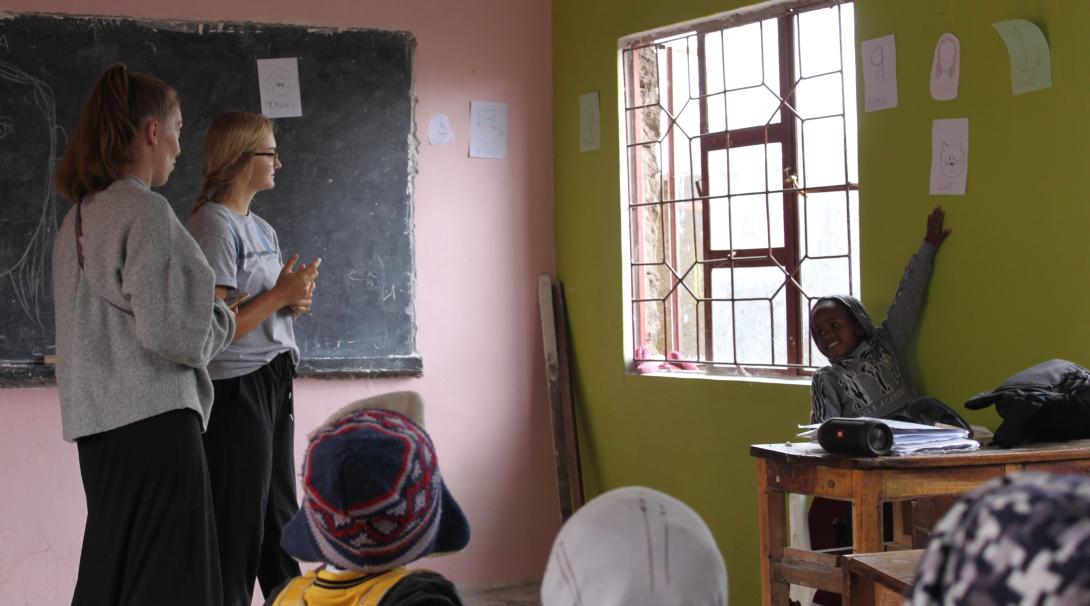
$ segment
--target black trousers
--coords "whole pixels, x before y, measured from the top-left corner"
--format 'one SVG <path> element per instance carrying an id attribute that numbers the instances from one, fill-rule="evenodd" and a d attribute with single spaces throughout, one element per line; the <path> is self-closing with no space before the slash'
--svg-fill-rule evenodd
<path id="1" fill-rule="evenodd" d="M 208 474 L 201 439 L 200 415 L 191 410 L 176 410 L 79 440 L 77 446 L 88 511 L 73 606 L 190 606 L 197 604 L 221 605 L 221 579 Z"/>
<path id="2" fill-rule="evenodd" d="M 281 530 L 297 509 L 293 447 L 294 424 L 292 379 L 294 371 L 289 353 L 284 353 L 252 373 L 234 378 L 214 381 L 215 398 L 204 442 L 211 482 L 223 583 L 223 606 L 250 606 L 255 577 L 265 595 L 286 580 L 300 574 L 299 564 L 280 547 Z"/>

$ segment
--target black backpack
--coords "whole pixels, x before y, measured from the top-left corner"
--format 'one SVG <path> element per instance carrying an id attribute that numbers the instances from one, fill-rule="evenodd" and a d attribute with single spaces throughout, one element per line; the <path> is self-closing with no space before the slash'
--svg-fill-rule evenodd
<path id="1" fill-rule="evenodd" d="M 1048 442 L 1090 438 L 1090 370 L 1066 360 L 1054 359 L 1028 368 L 1010 377 L 994 390 L 978 394 L 964 403 L 967 409 L 978 410 L 994 404 L 1003 421 L 995 433 L 994 444 L 1006 448 L 1016 447 L 1029 442 Z"/>

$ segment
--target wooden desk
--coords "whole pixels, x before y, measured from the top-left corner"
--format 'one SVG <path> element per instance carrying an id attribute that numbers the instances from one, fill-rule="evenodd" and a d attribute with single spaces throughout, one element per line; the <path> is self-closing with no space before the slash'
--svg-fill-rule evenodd
<path id="1" fill-rule="evenodd" d="M 964 493 L 991 479 L 1022 471 L 1043 471 L 1072 474 L 1090 474 L 1090 439 L 1056 444 L 1039 444 L 1008 450 L 988 448 L 966 453 L 858 458 L 832 455 L 809 443 L 752 445 L 750 452 L 756 458 L 762 592 L 763 605 L 787 604 L 789 585 L 793 583 L 844 594 L 844 579 L 838 556 L 786 547 L 786 493 L 794 493 L 847 501 L 853 504 L 853 549 L 856 554 L 884 551 L 882 537 L 882 502 L 894 502 L 894 543 L 902 547 L 910 546 L 899 502 L 907 503 L 918 497 Z"/>
<path id="2" fill-rule="evenodd" d="M 905 597 L 915 578 L 916 569 L 923 554 L 923 549 L 847 555 L 842 560 L 846 599 L 845 606 L 903 606 Z"/>

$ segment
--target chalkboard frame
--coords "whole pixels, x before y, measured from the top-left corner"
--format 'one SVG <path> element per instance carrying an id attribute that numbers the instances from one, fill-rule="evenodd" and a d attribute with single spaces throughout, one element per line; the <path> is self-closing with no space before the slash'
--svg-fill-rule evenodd
<path id="1" fill-rule="evenodd" d="M 416 349 L 413 190 L 417 151 L 413 65 L 416 42 L 412 33 L 360 28 L 327 28 L 285 24 L 136 19 L 119 17 L 0 12 L 0 126 L 2 130 L 4 84 L 14 81 L 5 68 L 13 54 L 26 51 L 27 38 L 14 30 L 34 30 L 46 39 L 35 52 L 36 65 L 23 58 L 22 80 L 66 79 L 65 94 L 50 95 L 57 126 L 47 168 L 51 173 L 93 79 L 109 64 L 120 59 L 133 70 L 154 74 L 178 89 L 184 109 L 183 151 L 171 180 L 160 192 L 168 199 L 184 223 L 199 183 L 200 143 L 215 113 L 225 109 L 261 110 L 256 59 L 298 56 L 304 118 L 277 119 L 277 140 L 285 158 L 275 189 L 258 195 L 252 209 L 276 227 L 285 257 L 298 250 L 306 261 L 319 255 L 323 259 L 313 313 L 298 320 L 295 332 L 303 353 L 298 372 L 307 377 L 342 378 L 423 374 L 423 361 Z M 49 272 L 51 249 L 39 240 L 52 237 L 70 205 L 50 190 L 35 237 L 39 238 L 36 259 L 38 329 L 49 336 L 23 356 L 2 347 L 14 322 L 8 309 L 0 308 L 10 318 L 0 326 L 0 386 L 48 383 L 52 380 L 52 304 Z M 243 93 L 215 102 L 201 98 L 248 80 Z M 71 41 L 82 30 L 94 43 L 73 51 Z M 0 190 L 0 237 L 4 237 L 5 196 L 14 195 Z M 316 213 L 327 210 L 313 226 L 307 224 L 307 213 Z M 341 103 L 332 111 L 321 113 L 322 104 Z M 334 246 L 346 234 L 351 238 L 346 246 Z M 324 180 L 336 186 L 322 190 Z M 62 64 L 61 56 L 76 58 Z"/>

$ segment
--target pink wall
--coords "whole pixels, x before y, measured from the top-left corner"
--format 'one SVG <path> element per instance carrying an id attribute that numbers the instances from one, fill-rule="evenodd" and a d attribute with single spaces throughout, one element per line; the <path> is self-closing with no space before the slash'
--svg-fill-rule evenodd
<path id="1" fill-rule="evenodd" d="M 456 131 L 456 143 L 444 146 L 421 145 L 415 197 L 418 345 L 426 368 L 423 378 L 340 381 L 305 380 L 297 382 L 297 459 L 301 460 L 305 432 L 346 401 L 395 389 L 415 389 L 423 394 L 446 481 L 467 512 L 473 527 L 473 541 L 464 553 L 427 563 L 458 581 L 477 584 L 540 578 L 551 540 L 559 525 L 536 301 L 536 276 L 553 270 L 552 123 L 551 97 L 550 4 L 548 0 L 476 0 L 454 3 L 439 0 L 322 0 L 314 3 L 283 0 L 0 0 L 0 12 L 57 12 L 203 20 L 246 20 L 413 31 L 418 42 L 415 66 L 418 130 L 423 137 L 428 119 L 437 112 L 448 114 Z M 6 606 L 66 604 L 71 597 L 85 513 L 75 447 L 62 441 L 55 389 L 0 389 L 0 487 L 0 603 Z M 467 159 L 468 109 L 472 99 L 509 103 L 508 159 L 502 160 Z"/>

